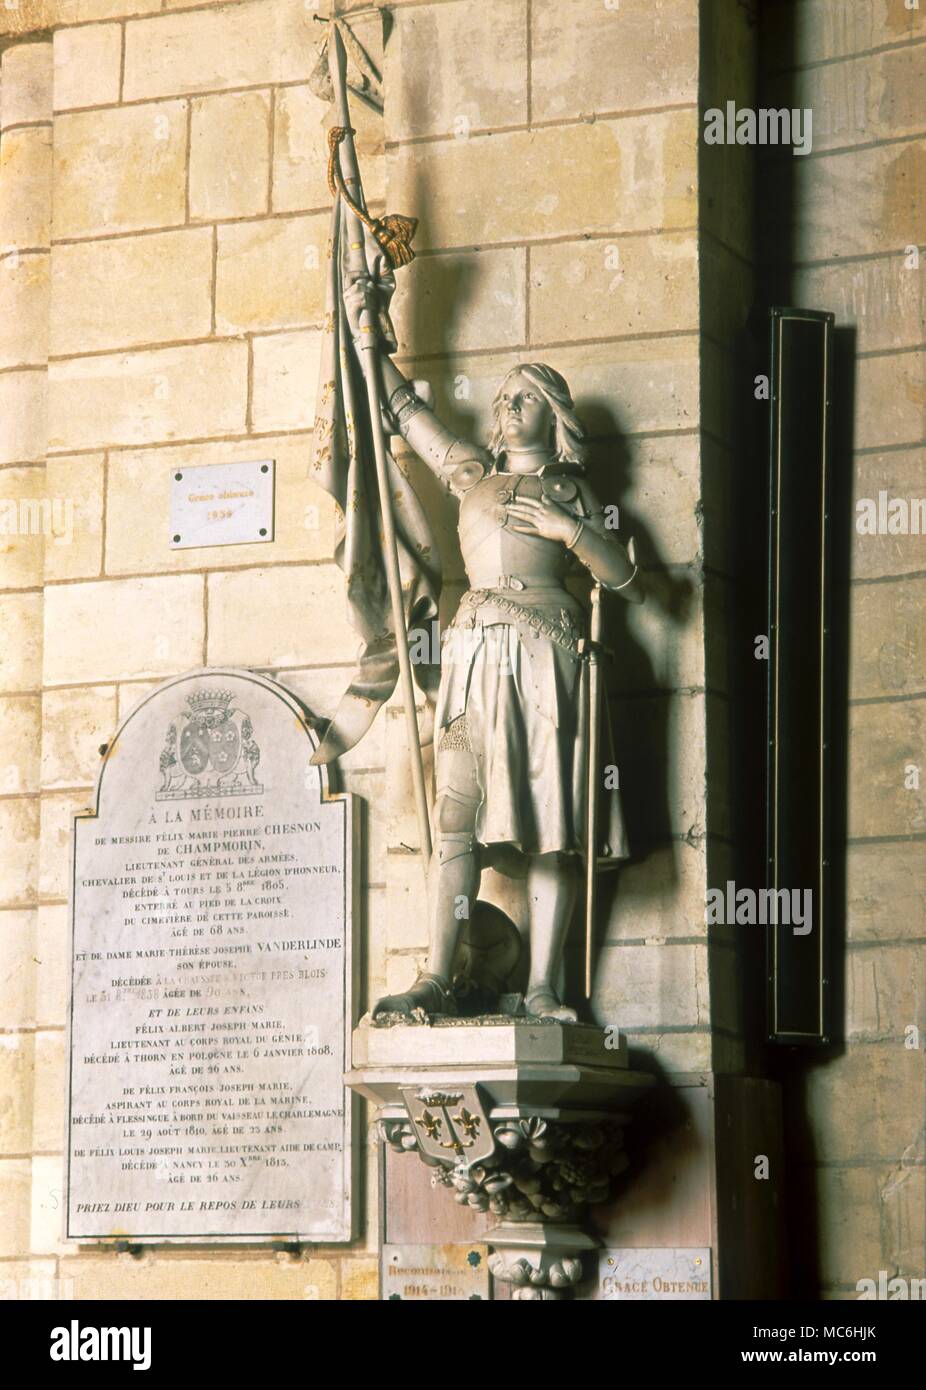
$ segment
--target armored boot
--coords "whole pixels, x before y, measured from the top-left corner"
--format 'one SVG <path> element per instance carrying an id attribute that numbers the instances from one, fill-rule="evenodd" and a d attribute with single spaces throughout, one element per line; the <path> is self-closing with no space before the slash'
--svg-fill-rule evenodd
<path id="1" fill-rule="evenodd" d="M 473 833 L 471 829 L 444 829 L 448 807 L 463 806 L 468 820 L 474 816 L 478 798 L 446 787 L 439 788 L 437 811 L 438 826 L 430 873 L 429 898 L 433 908 L 431 949 L 428 963 L 437 966 L 437 972 L 421 972 L 408 991 L 380 999 L 373 1008 L 373 1018 L 389 1012 L 409 1016 L 417 1009 L 428 1015 L 455 1015 L 457 1011 L 452 991 L 450 977 L 458 933 L 457 910 L 461 904 L 469 904 L 474 900 L 479 880 Z"/>
<path id="2" fill-rule="evenodd" d="M 562 1022 L 575 1023 L 579 1020 L 576 1010 L 562 1004 L 553 990 L 547 986 L 542 986 L 529 993 L 524 1000 L 524 1008 L 526 1013 L 532 1016 L 540 1018 L 551 1018 Z"/>
<path id="3" fill-rule="evenodd" d="M 416 1009 L 420 1009 L 428 1015 L 452 1015 L 456 1013 L 450 983 L 442 976 L 425 972 L 419 975 L 409 990 L 395 995 L 382 997 L 373 1008 L 372 1014 L 374 1018 L 382 1014 L 393 1013 L 411 1016 Z"/>

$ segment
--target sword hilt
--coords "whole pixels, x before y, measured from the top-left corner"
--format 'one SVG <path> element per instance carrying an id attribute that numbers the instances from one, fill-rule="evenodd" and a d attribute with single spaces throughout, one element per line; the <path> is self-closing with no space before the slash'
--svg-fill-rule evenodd
<path id="1" fill-rule="evenodd" d="M 578 640 L 578 649 L 580 657 L 587 660 L 599 660 L 603 657 L 614 657 L 613 649 L 603 643 L 590 638 L 583 637 Z"/>

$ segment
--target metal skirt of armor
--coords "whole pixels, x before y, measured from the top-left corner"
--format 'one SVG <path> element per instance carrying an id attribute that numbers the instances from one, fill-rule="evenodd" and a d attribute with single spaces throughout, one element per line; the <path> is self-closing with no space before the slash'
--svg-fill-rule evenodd
<path id="1" fill-rule="evenodd" d="M 503 609 L 496 596 L 481 591 L 464 595 L 455 621 L 444 633 L 441 680 L 436 709 L 438 790 L 468 745 L 482 798 L 474 831 L 480 845 L 509 844 L 528 854 L 583 851 L 587 786 L 587 669 L 575 649 L 580 630 L 575 609 L 542 602 L 532 593 L 529 609 L 508 602 Z M 605 788 L 602 776 L 598 847 L 607 844 L 612 859 L 627 858 L 628 850 L 618 790 Z"/>

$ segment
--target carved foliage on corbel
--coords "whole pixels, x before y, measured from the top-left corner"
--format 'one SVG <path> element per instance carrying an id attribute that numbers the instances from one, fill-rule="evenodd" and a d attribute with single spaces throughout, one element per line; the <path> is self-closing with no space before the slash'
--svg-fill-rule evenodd
<path id="1" fill-rule="evenodd" d="M 489 1268 L 494 1278 L 512 1285 L 512 1299 L 517 1300 L 558 1300 L 570 1297 L 574 1288 L 584 1275 L 581 1257 L 561 1255 L 554 1257 L 543 1256 L 537 1264 L 523 1256 L 517 1256 L 505 1251 L 495 1251 L 489 1255 Z"/>
<path id="2" fill-rule="evenodd" d="M 468 1097 L 468 1107 L 455 1094 L 452 1104 L 453 1125 L 437 1125 L 437 1101 L 447 1101 L 447 1097 L 416 1092 L 406 1097 L 409 1119 L 383 1120 L 378 1124 L 383 1139 L 396 1153 L 415 1152 L 434 1169 L 434 1180 L 452 1190 L 455 1201 L 506 1219 L 572 1221 L 580 1217 L 585 1208 L 606 1201 L 613 1180 L 628 1167 L 621 1126 L 609 1121 L 570 1123 L 531 1116 L 489 1122 L 478 1098 Z M 480 1140 L 466 1148 L 447 1139 L 443 1152 L 436 1147 L 444 1131 L 452 1137 L 467 1133 L 457 1118 L 460 1114 Z"/>

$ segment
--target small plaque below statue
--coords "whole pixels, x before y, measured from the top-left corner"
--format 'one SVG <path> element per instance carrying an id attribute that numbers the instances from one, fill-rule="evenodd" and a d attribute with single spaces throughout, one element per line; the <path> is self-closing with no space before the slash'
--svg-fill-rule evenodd
<path id="1" fill-rule="evenodd" d="M 661 1248 L 613 1249 L 600 1251 L 598 1300 L 605 1301 L 711 1300 L 711 1253 L 709 1248 Z"/>
<path id="2" fill-rule="evenodd" d="M 181 549 L 273 541 L 274 536 L 274 460 L 262 460 L 175 468 L 171 475 L 170 521 L 170 548 Z"/>
<path id="3" fill-rule="evenodd" d="M 490 1298 L 487 1246 L 477 1244 L 410 1245 L 383 1244 L 381 1263 L 382 1278 L 381 1300 L 485 1301 Z"/>

